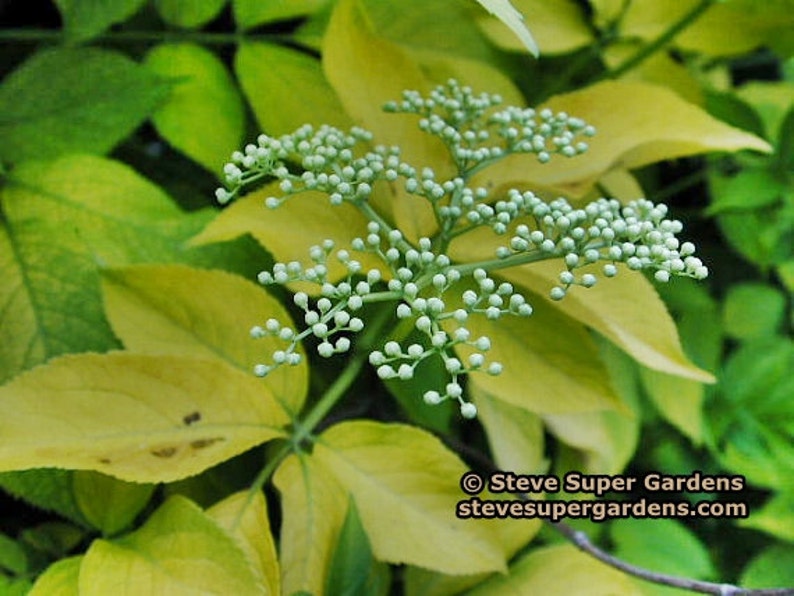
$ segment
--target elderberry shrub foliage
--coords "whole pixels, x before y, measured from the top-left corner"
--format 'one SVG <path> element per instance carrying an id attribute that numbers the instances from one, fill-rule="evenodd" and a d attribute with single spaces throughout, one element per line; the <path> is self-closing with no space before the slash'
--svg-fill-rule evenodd
<path id="1" fill-rule="evenodd" d="M 268 362 L 255 365 L 254 374 L 264 377 L 279 366 L 299 364 L 298 344 L 313 335 L 319 341 L 316 352 L 325 359 L 351 350 L 351 337 L 367 325 L 361 314 L 365 303 L 392 302 L 398 319 L 408 319 L 427 341 L 405 345 L 392 339 L 368 356 L 380 379 L 412 379 L 417 366 L 428 357 L 441 357 L 449 378 L 445 386 L 428 388 L 422 396 L 429 405 L 456 400 L 463 418 L 475 418 L 478 409 L 463 396 L 462 376 L 472 373 L 501 374 L 502 364 L 487 359 L 491 341 L 487 336 L 473 337 L 466 324 L 471 316 L 495 320 L 503 316 L 529 317 L 533 310 L 520 290 L 491 276 L 493 271 L 548 259 L 561 259 L 564 267 L 549 297 L 561 301 L 573 286 L 591 287 L 599 281 L 595 274 L 577 272 L 583 266 L 600 262 L 604 278 L 617 276 L 619 262 L 636 271 L 649 271 L 658 282 L 667 282 L 673 275 L 702 279 L 708 274 L 692 243 L 679 241 L 682 223 L 667 217 L 667 206 L 641 199 L 622 205 L 617 200 L 602 198 L 578 209 L 562 197 L 548 203 L 529 191 L 509 189 L 503 197 L 492 197 L 486 188 L 468 186 L 473 174 L 512 154 L 534 154 L 541 164 L 556 158 L 574 158 L 586 152 L 595 128 L 564 112 L 514 107 L 499 108 L 502 99 L 496 94 L 476 93 L 452 79 L 425 97 L 415 91 L 404 91 L 402 100 L 386 103 L 385 112 L 417 115 L 420 130 L 441 140 L 455 164 L 456 176 L 440 181 L 431 167 L 419 168 L 402 160 L 400 147 L 370 146 L 372 134 L 356 126 L 347 133 L 326 125 L 317 128 L 307 125 L 277 139 L 264 135 L 234 154 L 224 169 L 226 187 L 216 190 L 217 201 L 227 204 L 247 187 L 264 179 L 277 178 L 283 196 L 266 198 L 265 207 L 275 210 L 297 192 L 321 191 L 333 205 L 352 204 L 369 219 L 366 237 L 354 239 L 349 247 L 341 247 L 326 238 L 309 250 L 310 266 L 296 261 L 277 264 L 257 277 L 265 285 L 307 282 L 319 286 L 319 298 L 314 302 L 305 291 L 293 294 L 293 302 L 304 312 L 302 329 L 295 329 L 272 318 L 250 329 L 253 338 L 276 336 L 284 341 L 284 349 L 273 352 Z M 376 183 L 402 184 L 409 194 L 432 205 L 438 232 L 415 243 L 381 217 L 369 202 Z M 484 226 L 505 240 L 490 260 L 477 263 L 455 263 L 446 253 L 452 240 Z M 347 274 L 336 283 L 329 278 L 329 258 L 340 262 Z M 384 267 L 365 270 L 356 254 L 375 254 Z M 458 292 L 464 277 L 472 278 L 467 290 Z M 471 348 L 463 361 L 457 349 L 464 346 Z"/>

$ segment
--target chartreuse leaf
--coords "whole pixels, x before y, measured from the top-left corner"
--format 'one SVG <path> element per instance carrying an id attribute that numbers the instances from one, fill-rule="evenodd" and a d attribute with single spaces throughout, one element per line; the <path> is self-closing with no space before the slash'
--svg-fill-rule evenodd
<path id="1" fill-rule="evenodd" d="M 375 561 L 368 539 L 363 527 L 354 501 L 351 499 L 326 581 L 326 593 L 342 596 L 384 595 L 389 593 L 390 576 L 388 566 L 384 563 Z"/>
<path id="2" fill-rule="evenodd" d="M 91 525 L 106 535 L 113 535 L 128 527 L 146 505 L 154 492 L 155 485 L 129 482 L 87 470 L 79 470 L 72 476 L 72 485 L 76 502 L 82 513 Z"/>
<path id="3" fill-rule="evenodd" d="M 126 20 L 139 10 L 146 0 L 118 0 L 111 2 L 104 0 L 54 0 L 62 17 L 67 38 L 74 41 L 84 41 L 100 34 L 112 25 Z"/>
<path id="4" fill-rule="evenodd" d="M 585 19 L 581 8 L 572 0 L 512 0 L 515 8 L 529 19 L 532 34 L 545 54 L 556 54 L 569 52 L 593 42 L 593 34 Z M 521 51 L 528 48 L 523 41 L 503 20 L 491 19 L 481 19 L 480 25 L 489 38 L 500 47 L 512 51 Z M 537 55 L 537 48 L 533 54 Z"/>
<path id="5" fill-rule="evenodd" d="M 232 0 L 232 6 L 236 23 L 243 29 L 248 29 L 269 22 L 287 19 L 313 13 L 326 4 L 329 0 L 271 0 L 263 2 L 262 0 Z"/>
<path id="6" fill-rule="evenodd" d="M 339 536 L 344 523 L 348 504 L 348 494 L 327 468 L 313 458 L 302 454 L 288 457 L 277 469 L 273 478 L 274 484 L 280 493 L 283 517 L 280 536 L 280 560 L 282 576 L 282 594 L 292 594 L 301 590 L 311 594 L 322 594 Z"/>
<path id="7" fill-rule="evenodd" d="M 106 475 L 91 471 L 78 471 L 73 474 L 72 481 L 75 499 L 82 513 L 92 526 L 98 529 L 105 535 L 113 535 L 128 527 L 147 504 L 155 489 L 155 485 L 125 482 Z"/>
<path id="8" fill-rule="evenodd" d="M 593 288 L 577 288 L 567 294 L 563 300 L 554 303 L 555 308 L 575 320 L 597 331 L 615 343 L 637 360 L 650 368 L 704 382 L 712 382 L 714 377 L 694 366 L 683 353 L 674 322 L 651 284 L 640 274 L 621 268 L 615 279 L 603 279 L 599 270 L 591 271 L 602 278 Z M 500 275 L 509 281 L 538 293 L 546 301 L 550 289 L 558 283 L 558 275 L 565 267 L 561 260 L 556 259 L 500 270 Z M 453 243 L 449 251 L 455 259 L 469 261 L 492 259 L 497 246 L 504 243 L 503 239 L 494 235 L 490 230 L 480 229 L 468 234 L 466 241 Z M 533 307 L 539 307 L 539 300 L 534 300 Z M 582 267 L 582 273 L 587 272 L 587 267 Z"/>
<path id="9" fill-rule="evenodd" d="M 624 561 L 662 573 L 703 580 L 712 579 L 717 575 L 707 549 L 699 540 L 697 536 L 679 521 L 671 519 L 657 519 L 651 523 L 644 519 L 619 519 L 613 521 L 609 527 L 612 540 L 615 546 L 614 555 Z"/>
<path id="10" fill-rule="evenodd" d="M 163 78 L 174 80 L 175 84 L 168 98 L 153 115 L 152 120 L 157 130 L 168 142 L 212 172 L 219 173 L 231 154 L 240 145 L 244 122 L 244 109 L 242 100 L 231 77 L 223 64 L 213 53 L 198 45 L 185 43 L 181 44 L 159 44 L 147 54 L 144 64 L 150 71 Z"/>
<path id="11" fill-rule="evenodd" d="M 79 596 L 79 577 L 81 565 L 84 558 L 82 555 L 62 559 L 49 566 L 37 579 L 27 596 Z"/>
<path id="12" fill-rule="evenodd" d="M 0 433 L 4 438 L 0 451 L 0 470 L 18 470 L 39 467 L 98 470 L 125 480 L 143 482 L 171 481 L 198 473 L 261 443 L 282 435 L 281 427 L 288 421 L 287 415 L 267 389 L 255 379 L 219 360 L 158 355 L 154 356 L 118 352 L 103 355 L 89 354 L 65 356 L 21 375 L 0 389 Z"/>
<path id="13" fill-rule="evenodd" d="M 36 53 L 0 83 L 0 134 L 4 140 L 0 145 L 0 160 L 17 163 L 27 159 L 51 158 L 70 152 L 106 153 L 144 120 L 166 96 L 170 85 L 119 53 L 95 48 L 49 49 Z M 79 86 L 75 84 L 74 74 L 80 72 Z"/>
<path id="14" fill-rule="evenodd" d="M 642 596 L 642 591 L 627 575 L 566 544 L 557 546 L 551 546 L 533 550 L 515 563 L 506 575 L 496 575 L 467 594 L 471 596 L 511 596 L 517 594 L 586 594 L 590 596 L 612 596 L 616 594 L 623 596 Z"/>
<path id="15" fill-rule="evenodd" d="M 538 46 L 529 30 L 524 23 L 524 16 L 513 6 L 509 0 L 477 0 L 484 8 L 494 15 L 512 31 L 530 53 L 537 58 L 539 54 Z"/>
<path id="16" fill-rule="evenodd" d="M 229 240 L 248 232 L 280 262 L 298 261 L 304 263 L 309 263 L 309 248 L 331 238 L 339 248 L 347 248 L 354 237 L 367 237 L 367 220 L 356 208 L 347 203 L 333 207 L 325 194 L 312 191 L 301 193 L 291 197 L 276 209 L 267 209 L 264 204 L 266 197 L 283 194 L 274 183 L 237 201 L 225 209 L 199 234 L 191 240 L 192 246 Z M 354 253 L 356 258 L 365 270 L 383 265 L 379 259 L 370 253 Z M 343 265 L 332 258 L 328 260 L 329 279 L 337 280 L 347 273 Z M 319 293 L 318 285 L 308 284 L 300 288 L 310 293 Z"/>
<path id="17" fill-rule="evenodd" d="M 473 337 L 487 336 L 491 341 L 491 348 L 487 354 L 488 360 L 503 364 L 503 372 L 496 376 L 483 374 L 471 376 L 470 382 L 495 397 L 513 405 L 535 413 L 572 413 L 616 408 L 618 400 L 611 388 L 606 371 L 599 360 L 595 344 L 583 325 L 560 313 L 540 299 L 527 296 L 535 311 L 529 318 L 505 317 L 497 321 L 488 320 L 484 317 L 470 317 L 466 324 Z M 458 349 L 466 358 L 471 351 L 467 346 Z"/>
<path id="18" fill-rule="evenodd" d="M 794 542 L 794 497 L 789 493 L 781 493 L 772 497 L 762 508 L 751 511 L 749 518 L 737 520 L 738 525 L 757 529 L 766 532 L 783 540 Z"/>
<path id="19" fill-rule="evenodd" d="M 743 571 L 739 584 L 746 588 L 767 588 L 771 586 L 794 586 L 794 545 L 788 544 L 778 544 L 767 548 L 753 558 Z"/>
<path id="20" fill-rule="evenodd" d="M 659 86 L 635 82 L 611 81 L 596 84 L 581 90 L 553 97 L 544 107 L 574 115 L 596 127 L 597 135 L 589 141 L 590 148 L 586 155 L 575 159 L 558 159 L 542 165 L 533 157 L 525 155 L 510 156 L 473 178 L 476 184 L 501 183 L 518 180 L 550 187 L 574 196 L 584 195 L 603 174 L 617 167 L 633 169 L 662 160 L 713 151 L 734 151 L 746 149 L 768 152 L 772 149 L 764 140 L 718 121 L 700 108 L 685 101 L 671 91 Z M 648 118 L 647 105 L 653 105 L 658 118 Z M 613 110 L 614 105 L 621 105 L 621 110 Z"/>
<path id="21" fill-rule="evenodd" d="M 485 429 L 494 461 L 499 469 L 512 471 L 521 474 L 543 474 L 548 470 L 549 462 L 544 456 L 545 439 L 542 419 L 537 415 L 493 396 L 473 383 L 469 390 L 470 396 L 478 407 L 478 418 Z"/>
<path id="22" fill-rule="evenodd" d="M 452 59 L 457 58 L 477 61 L 482 65 L 494 56 L 494 49 L 478 27 L 477 18 L 489 18 L 480 6 L 470 0 L 426 3 L 421 0 L 402 0 L 398 3 L 386 2 L 379 0 L 363 0 L 363 6 L 372 28 L 378 35 L 398 44 L 412 53 L 416 51 L 436 52 Z M 480 89 L 492 89 L 469 79 L 460 79 Z M 439 34 L 439 25 L 444 22 L 443 36 Z M 431 77 L 435 80 L 444 81 L 443 78 Z M 516 40 L 515 36 L 508 32 L 511 39 Z"/>
<path id="23" fill-rule="evenodd" d="M 192 258 L 183 246 L 185 239 L 197 232 L 211 214 L 207 212 L 185 214 L 159 189 L 125 165 L 98 157 L 72 155 L 50 162 L 28 162 L 17 166 L 0 191 L 0 203 L 4 215 L 0 237 L 0 265 L 4 282 L 0 287 L 0 382 L 55 355 L 80 351 L 102 351 L 120 347 L 105 319 L 101 301 L 99 267 L 145 261 L 168 261 Z"/>
<path id="24" fill-rule="evenodd" d="M 265 585 L 266 593 L 275 596 L 281 594 L 279 565 L 268 518 L 267 505 L 262 491 L 253 494 L 248 491 L 243 491 L 231 495 L 206 511 L 207 515 L 218 523 L 234 540 L 245 555 L 260 584 Z"/>
<path id="25" fill-rule="evenodd" d="M 643 367 L 640 373 L 646 392 L 664 418 L 673 425 L 696 444 L 701 444 L 703 433 L 703 404 L 705 396 L 705 389 L 702 384 L 693 380 L 671 375 Z"/>
<path id="26" fill-rule="evenodd" d="M 223 8 L 227 0 L 154 0 L 155 7 L 164 21 L 169 24 L 185 28 L 198 28 L 215 18 Z"/>
<path id="27" fill-rule="evenodd" d="M 451 159 L 441 143 L 420 131 L 415 118 L 383 114 L 382 107 L 387 101 L 399 100 L 406 89 L 425 91 L 430 86 L 419 65 L 401 48 L 371 31 L 368 17 L 360 0 L 341 0 L 334 8 L 323 43 L 323 68 L 327 78 L 339 97 L 345 109 L 355 122 L 372 132 L 376 143 L 399 146 L 405 160 L 412 164 L 432 166 L 438 179 L 445 179 L 453 174 Z M 376 187 L 372 200 L 379 212 L 392 217 L 402 232 L 410 239 L 432 234 L 437 227 L 430 204 L 408 194 L 400 184 L 386 184 Z"/>
<path id="28" fill-rule="evenodd" d="M 232 537 L 209 515 L 184 497 L 174 496 L 164 503 L 138 531 L 113 541 L 95 540 L 85 555 L 79 572 L 79 590 L 81 595 L 137 595 L 145 593 L 154 593 L 174 595 L 205 593 L 251 595 L 260 595 L 266 593 L 244 553 Z"/>
<path id="29" fill-rule="evenodd" d="M 505 555 L 496 520 L 460 520 L 455 517 L 455 504 L 463 497 L 459 485 L 460 477 L 466 470 L 463 464 L 433 436 L 416 428 L 397 424 L 385 424 L 367 421 L 343 422 L 325 431 L 316 443 L 312 458 L 332 472 L 353 497 L 377 559 L 394 563 L 407 563 L 451 574 L 466 574 L 504 570 Z M 395 533 L 396 522 L 400 531 Z"/>
<path id="30" fill-rule="evenodd" d="M 236 75 L 260 126 L 267 135 L 274 136 L 289 134 L 306 123 L 318 126 L 326 124 L 343 129 L 349 128 L 351 123 L 333 89 L 326 80 L 319 60 L 308 54 L 288 47 L 264 43 L 242 43 L 236 53 L 234 67 Z"/>
<path id="31" fill-rule="evenodd" d="M 181 265 L 138 265 L 105 271 L 102 281 L 106 313 L 114 332 L 128 349 L 138 353 L 179 355 L 221 359 L 251 375 L 255 364 L 269 359 L 274 350 L 283 349 L 283 342 L 272 337 L 253 340 L 248 331 L 255 325 L 261 325 L 270 317 L 289 325 L 290 316 L 279 302 L 254 283 L 230 273 L 192 268 Z M 281 367 L 261 381 L 281 402 L 294 412 L 300 411 L 308 386 L 308 369 L 304 359 L 299 365 Z"/>
<path id="32" fill-rule="evenodd" d="M 744 53 L 778 38 L 789 38 L 794 19 L 792 12 L 794 5 L 790 0 L 771 0 L 760 5 L 754 0 L 733 0 L 729 2 L 716 2 L 701 16 L 676 36 L 674 44 L 682 49 L 714 55 L 736 55 Z M 625 13 L 620 22 L 620 33 L 625 37 L 637 37 L 647 40 L 655 39 L 680 20 L 696 6 L 699 0 L 634 0 L 626 6 Z M 592 0 L 595 7 L 612 6 L 620 11 L 621 3 L 609 0 Z"/>
<path id="33" fill-rule="evenodd" d="M 620 409 L 616 411 L 610 410 L 605 411 L 564 414 L 546 414 L 542 416 L 548 430 L 566 445 L 578 451 L 569 454 L 576 460 L 572 468 L 595 474 L 615 474 L 621 472 L 634 454 L 639 434 L 640 422 L 634 412 L 638 411 L 637 384 L 634 363 L 609 342 L 600 341 L 600 356 L 608 371 L 611 382 L 621 399 Z"/>

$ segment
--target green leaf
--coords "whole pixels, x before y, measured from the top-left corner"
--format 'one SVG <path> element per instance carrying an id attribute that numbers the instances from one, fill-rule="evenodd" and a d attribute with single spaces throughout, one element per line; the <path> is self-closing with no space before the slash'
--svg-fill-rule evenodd
<path id="1" fill-rule="evenodd" d="M 103 355 L 91 354 L 65 356 L 21 375 L 0 389 L 0 433 L 4 438 L 0 451 L 0 470 L 6 471 L 42 467 L 95 470 L 134 482 L 157 482 L 174 480 L 195 474 L 284 433 L 280 429 L 289 419 L 271 394 L 254 378 L 220 361 L 183 357 L 139 355 L 117 352 Z"/>
<path id="2" fill-rule="evenodd" d="M 339 538 L 326 581 L 326 593 L 344 596 L 386 595 L 389 591 L 390 578 L 388 568 L 385 564 L 375 561 L 368 539 L 361 522 L 354 501 L 350 501 L 347 513 Z"/>
<path id="3" fill-rule="evenodd" d="M 782 171 L 785 172 L 794 170 L 794 106 L 788 112 L 780 126 L 778 138 L 778 146 L 777 150 L 779 163 Z"/>
<path id="4" fill-rule="evenodd" d="M 581 552 L 570 544 L 534 549 L 511 566 L 509 574 L 496 575 L 466 594 L 470 596 L 511 596 L 517 594 L 586 594 L 590 596 L 641 596 L 642 592 L 629 576 L 598 561 L 589 555 Z"/>
<path id="5" fill-rule="evenodd" d="M 24 575 L 28 570 L 28 560 L 26 552 L 19 543 L 1 532 L 0 535 L 0 575 L 4 572 L 9 572 L 14 575 Z"/>
<path id="6" fill-rule="evenodd" d="M 105 0 L 54 0 L 62 18 L 67 39 L 74 41 L 84 41 L 97 36 L 114 24 L 125 21 L 138 11 L 146 0 L 116 0 L 112 2 Z"/>
<path id="7" fill-rule="evenodd" d="M 179 27 L 191 29 L 200 27 L 217 17 L 228 0 L 154 0 L 154 4 L 161 17 L 166 23 Z"/>
<path id="8" fill-rule="evenodd" d="M 124 265 L 133 262 L 184 260 L 190 259 L 183 241 L 197 232 L 211 212 L 185 214 L 158 188 L 126 166 L 103 158 L 87 156 L 68 156 L 51 163 L 31 162 L 19 165 L 0 190 L 0 204 L 4 217 L 0 225 L 0 268 L 4 281 L 0 288 L 0 382 L 53 356 L 79 351 L 104 351 L 120 346 L 105 319 L 101 301 L 99 268 L 107 266 Z"/>
<path id="9" fill-rule="evenodd" d="M 781 201 L 785 190 L 785 186 L 772 171 L 766 168 L 747 168 L 733 175 L 722 175 L 714 168 L 710 170 L 709 183 L 712 199 L 712 203 L 706 211 L 708 216 L 731 211 L 745 211 L 773 205 Z"/>
<path id="10" fill-rule="evenodd" d="M 114 594 L 131 596 L 146 593 L 182 595 L 206 593 L 249 595 L 263 594 L 262 587 L 244 553 L 232 538 L 210 516 L 186 499 L 175 496 L 162 505 L 138 531 L 115 541 L 96 540 L 85 554 L 79 573 L 79 592 L 88 596 Z"/>
<path id="11" fill-rule="evenodd" d="M 732 284 L 725 298 L 723 305 L 723 323 L 726 333 L 737 339 L 750 339 L 763 336 L 774 335 L 785 318 L 786 298 L 776 287 L 758 283 Z"/>
<path id="12" fill-rule="evenodd" d="M 754 557 L 748 565 L 743 570 L 739 584 L 746 588 L 768 588 L 772 586 L 794 586 L 794 545 L 786 544 L 779 544 L 767 548 Z"/>
<path id="13" fill-rule="evenodd" d="M 484 8 L 494 15 L 511 30 L 532 55 L 537 58 L 539 55 L 539 50 L 537 45 L 529 30 L 524 23 L 524 18 L 522 14 L 512 6 L 509 0 L 477 0 Z"/>
<path id="14" fill-rule="evenodd" d="M 252 494 L 249 490 L 232 494 L 206 511 L 207 515 L 217 522 L 234 540 L 245 555 L 257 578 L 257 582 L 265 586 L 268 594 L 277 595 L 281 593 L 279 567 L 276 550 L 270 527 L 266 501 L 261 491 Z"/>
<path id="15" fill-rule="evenodd" d="M 326 583 L 326 579 L 345 517 L 348 504 L 348 494 L 339 484 L 331 472 L 313 458 L 302 454 L 290 456 L 282 462 L 273 477 L 274 483 L 280 494 L 283 518 L 280 536 L 280 559 L 282 574 L 282 594 L 292 594 L 301 590 L 311 594 L 322 594 Z"/>
<path id="16" fill-rule="evenodd" d="M 333 472 L 343 486 L 352 494 L 377 559 L 394 563 L 408 563 L 452 574 L 503 570 L 505 555 L 496 520 L 466 521 L 455 518 L 455 504 L 462 496 L 459 484 L 460 477 L 466 470 L 463 464 L 433 436 L 414 427 L 365 421 L 342 422 L 325 431 L 316 443 L 312 458 Z M 399 520 L 400 532 L 394 533 L 395 520 Z"/>
<path id="17" fill-rule="evenodd" d="M 131 132 L 150 114 L 165 97 L 170 86 L 121 54 L 96 48 L 40 50 L 4 79 L 0 88 L 0 134 L 3 138 L 0 148 L 0 159 L 15 163 L 28 159 L 52 158 L 69 152 L 106 153 Z M 80 72 L 79 85 L 75 83 L 74 72 Z"/>
<path id="18" fill-rule="evenodd" d="M 786 541 L 794 542 L 794 496 L 790 493 L 782 493 L 774 496 L 759 509 L 751 511 L 749 518 L 737 521 L 738 525 L 759 530 Z"/>
<path id="19" fill-rule="evenodd" d="M 8 493 L 46 511 L 51 511 L 84 527 L 92 526 L 80 508 L 75 496 L 73 482 L 74 472 L 66 470 L 50 469 L 35 469 L 15 472 L 0 472 L 0 487 Z"/>
<path id="20" fill-rule="evenodd" d="M 794 394 L 794 378 L 790 374 L 794 367 L 794 342 L 784 338 L 772 337 L 746 343 L 727 360 L 719 385 L 720 397 L 710 404 L 712 447 L 725 467 L 734 472 L 745 475 L 750 483 L 791 491 L 794 477 L 794 446 L 791 441 L 794 431 L 794 419 L 789 398 Z"/>
<path id="21" fill-rule="evenodd" d="M 314 13 L 326 4 L 329 0 L 271 0 L 267 1 L 257 0 L 232 0 L 235 22 L 243 29 L 249 29 L 269 22 L 283 20 Z"/>
<path id="22" fill-rule="evenodd" d="M 717 575 L 707 549 L 699 540 L 696 535 L 680 522 L 672 519 L 617 519 L 609 525 L 612 540 L 615 546 L 614 555 L 623 560 L 658 572 L 697 579 L 712 579 Z"/>
<path id="23" fill-rule="evenodd" d="M 127 528 L 148 503 L 156 487 L 151 484 L 128 483 L 100 473 L 89 471 L 78 471 L 73 474 L 73 488 L 75 499 L 82 513 L 92 526 L 98 529 L 105 535 L 112 535 Z"/>
<path id="24" fill-rule="evenodd" d="M 79 580 L 80 568 L 84 557 L 82 555 L 59 560 L 51 565 L 39 576 L 28 595 L 29 596 L 79 596 Z"/>
<path id="25" fill-rule="evenodd" d="M 287 47 L 264 43 L 245 43 L 240 45 L 235 58 L 234 67 L 236 75 L 261 128 L 271 137 L 290 133 L 306 123 L 318 126 L 326 124 L 344 129 L 349 127 L 351 123 L 333 89 L 325 79 L 319 60 L 306 53 Z"/>
<path id="26" fill-rule="evenodd" d="M 211 52 L 198 45 L 185 44 L 160 44 L 147 54 L 144 65 L 159 77 L 177 80 L 168 99 L 153 115 L 153 122 L 159 134 L 175 147 L 211 171 L 219 173 L 231 154 L 239 145 L 243 134 L 244 108 L 242 100 L 231 77 L 222 62 Z"/>
<path id="27" fill-rule="evenodd" d="M 725 213 L 718 216 L 717 221 L 721 231 L 733 249 L 751 262 L 764 268 L 770 265 L 782 263 L 789 259 L 794 252 L 794 201 L 780 208 L 774 206 L 752 211 L 745 211 L 734 213 Z"/>
<path id="28" fill-rule="evenodd" d="M 248 331 L 255 325 L 263 325 L 268 318 L 275 318 L 286 325 L 291 325 L 290 316 L 277 300 L 255 284 L 235 275 L 220 271 L 209 271 L 178 265 L 139 265 L 105 271 L 103 281 L 104 302 L 109 320 L 114 332 L 128 349 L 140 353 L 222 359 L 249 375 L 258 361 L 270 364 L 270 357 L 275 350 L 284 348 L 285 342 L 273 337 L 253 340 Z M 304 359 L 299 365 L 281 367 L 261 381 L 280 401 L 296 414 L 300 410 L 308 389 L 308 369 L 303 350 L 298 348 Z"/>

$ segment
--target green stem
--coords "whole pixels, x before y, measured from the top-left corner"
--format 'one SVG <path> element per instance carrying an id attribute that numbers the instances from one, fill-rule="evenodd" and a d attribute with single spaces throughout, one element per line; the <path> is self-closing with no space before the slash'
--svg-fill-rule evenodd
<path id="1" fill-rule="evenodd" d="M 255 495 L 261 491 L 274 472 L 287 456 L 297 451 L 304 440 L 311 438 L 311 433 L 345 394 L 357 378 L 368 359 L 369 348 L 380 334 L 391 317 L 391 311 L 383 308 L 369 324 L 358 342 L 358 348 L 338 377 L 326 390 L 302 421 L 295 423 L 295 431 L 289 439 L 268 461 L 266 465 L 259 472 L 249 488 L 249 495 L 237 516 L 233 525 L 236 528 Z"/>
<path id="2" fill-rule="evenodd" d="M 690 25 L 715 3 L 716 0 L 700 0 L 702 1 L 682 17 L 655 40 L 611 71 L 607 71 L 601 78 L 617 79 L 640 64 L 665 46 L 682 31 Z"/>
<path id="3" fill-rule="evenodd" d="M 295 38 L 281 34 L 246 34 L 242 32 L 236 33 L 221 33 L 201 31 L 165 30 L 161 31 L 116 31 L 104 33 L 92 38 L 92 41 L 147 42 L 160 42 L 173 40 L 194 42 L 209 45 L 228 45 L 237 44 L 244 41 L 262 41 L 295 44 Z M 0 41 L 40 41 L 67 42 L 71 39 L 67 34 L 60 30 L 26 29 L 5 29 L 0 31 Z"/>
<path id="4" fill-rule="evenodd" d="M 515 254 L 503 259 L 498 258 L 494 259 L 459 265 L 453 267 L 463 276 L 471 274 L 475 269 L 482 268 L 489 272 L 496 270 L 508 268 L 560 257 L 562 255 L 555 253 L 548 253 L 537 251 Z"/>

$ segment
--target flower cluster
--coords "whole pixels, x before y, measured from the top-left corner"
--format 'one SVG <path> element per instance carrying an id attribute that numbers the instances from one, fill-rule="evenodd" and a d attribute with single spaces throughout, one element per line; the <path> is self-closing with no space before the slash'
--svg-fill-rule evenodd
<path id="1" fill-rule="evenodd" d="M 473 337 L 466 323 L 472 315 L 495 321 L 504 315 L 529 316 L 533 311 L 520 290 L 491 276 L 497 270 L 553 258 L 565 264 L 557 286 L 550 289 L 552 299 L 562 299 L 572 286 L 592 287 L 600 270 L 606 278 L 615 276 L 621 263 L 630 269 L 651 271 L 660 283 L 677 274 L 702 279 L 708 274 L 690 243 L 677 240 L 682 224 L 666 218 L 667 207 L 641 199 L 625 205 L 604 198 L 577 209 L 561 198 L 548 203 L 528 191 L 511 190 L 495 200 L 485 188 L 471 188 L 466 184 L 474 172 L 512 153 L 532 153 L 543 163 L 555 155 L 571 158 L 588 150 L 584 138 L 594 135 L 594 127 L 564 113 L 511 107 L 496 111 L 501 99 L 494 94 L 477 94 L 451 80 L 425 97 L 414 91 L 404 92 L 402 100 L 385 105 L 388 112 L 418 115 L 420 129 L 442 140 L 458 168 L 455 177 L 439 181 L 432 167 L 418 169 L 402 161 L 399 147 L 369 146 L 373 135 L 357 127 L 346 133 L 329 126 L 303 126 L 292 134 L 274 138 L 262 135 L 242 152 L 235 152 L 224 170 L 228 187 L 215 192 L 219 202 L 228 202 L 250 183 L 267 177 L 279 180 L 282 196 L 265 199 L 266 207 L 276 208 L 292 194 L 309 190 L 325 193 L 332 205 L 351 203 L 369 219 L 366 237 L 355 238 L 347 248 L 338 248 L 328 239 L 309 250 L 311 264 L 277 263 L 258 277 L 265 285 L 308 282 L 319 287 L 315 301 L 305 292 L 294 293 L 294 304 L 304 312 L 302 331 L 272 319 L 251 329 L 252 337 L 276 336 L 287 344 L 271 356 L 271 363 L 257 365 L 254 372 L 262 377 L 278 366 L 299 363 L 298 344 L 309 337 L 316 338 L 318 356 L 329 357 L 351 349 L 351 335 L 364 329 L 363 308 L 366 303 L 392 302 L 397 319 L 409 321 L 422 339 L 403 345 L 393 338 L 368 355 L 380 379 L 413 379 L 418 364 L 429 358 L 440 358 L 449 376 L 445 386 L 424 390 L 423 399 L 430 404 L 456 400 L 464 417 L 475 417 L 477 408 L 465 399 L 462 377 L 473 372 L 499 375 L 503 366 L 486 358 L 492 342 L 487 336 Z M 431 204 L 439 226 L 435 235 L 411 243 L 368 203 L 377 183 L 402 184 L 408 193 Z M 495 259 L 474 263 L 454 263 L 446 253 L 451 240 L 482 226 L 509 240 L 497 249 Z M 329 277 L 328 259 L 340 262 L 347 273 L 335 284 Z M 375 255 L 384 267 L 365 271 L 356 253 Z"/>

